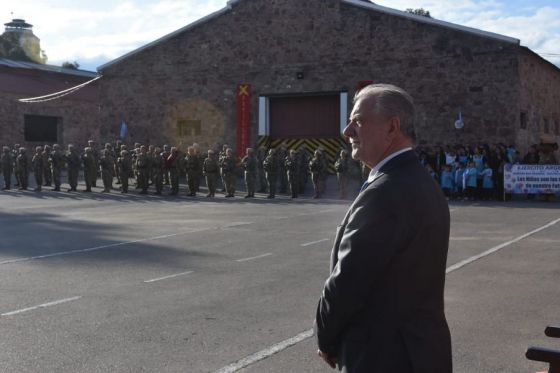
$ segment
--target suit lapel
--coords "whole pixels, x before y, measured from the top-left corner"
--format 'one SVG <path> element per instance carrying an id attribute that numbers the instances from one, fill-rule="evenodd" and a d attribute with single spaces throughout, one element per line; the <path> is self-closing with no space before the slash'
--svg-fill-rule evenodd
<path id="1" fill-rule="evenodd" d="M 387 162 L 377 173 L 373 180 L 367 186 L 364 190 L 365 191 L 379 179 L 391 170 L 404 164 L 417 159 L 414 151 L 410 150 L 399 155 Z M 349 208 L 341 224 L 337 229 L 336 236 L 331 254 L 331 271 L 333 270 L 337 262 L 339 246 L 351 213 L 353 210 L 355 205 L 360 199 L 358 195 Z"/>

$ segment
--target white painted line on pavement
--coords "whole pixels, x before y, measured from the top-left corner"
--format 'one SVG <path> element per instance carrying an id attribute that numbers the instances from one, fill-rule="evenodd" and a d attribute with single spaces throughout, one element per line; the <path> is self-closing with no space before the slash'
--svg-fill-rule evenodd
<path id="1" fill-rule="evenodd" d="M 248 258 L 247 258 L 235 260 L 238 262 L 243 262 L 248 261 L 265 257 L 273 255 L 272 253 L 268 253 L 257 256 Z"/>
<path id="2" fill-rule="evenodd" d="M 300 245 L 303 247 L 309 246 L 312 245 L 323 242 L 330 241 L 328 240 L 330 239 L 327 238 L 323 239 L 315 241 L 302 244 Z"/>
<path id="3" fill-rule="evenodd" d="M 514 239 L 494 247 L 484 252 L 459 262 L 451 266 L 446 269 L 446 273 L 449 273 L 461 268 L 475 261 L 498 251 L 510 245 L 520 241 L 526 238 L 550 227 L 560 222 L 560 218 L 527 233 L 520 236 Z"/>
<path id="4" fill-rule="evenodd" d="M 254 222 L 234 222 L 236 223 L 229 224 L 223 227 L 224 228 L 230 228 L 242 226 L 254 224 Z"/>
<path id="5" fill-rule="evenodd" d="M 3 312 L 0 316 L 9 316 L 26 312 L 42 308 L 48 307 L 65 303 L 77 300 L 83 297 L 79 296 L 76 296 L 76 297 L 69 298 L 55 301 L 46 303 L 39 305 L 22 309 L 4 313 Z"/>
<path id="6" fill-rule="evenodd" d="M 193 230 L 172 234 L 150 237 L 142 239 L 129 241 L 121 242 L 89 248 L 72 250 L 41 255 L 36 256 L 19 258 L 2 261 L 0 261 L 0 265 L 10 264 L 39 259 L 42 259 L 59 256 L 76 254 L 81 253 L 95 251 L 103 249 L 127 245 L 129 244 L 145 242 L 166 238 L 178 236 L 193 233 L 201 232 L 206 231 L 212 228 L 202 228 L 204 229 Z"/>
<path id="7" fill-rule="evenodd" d="M 213 373 L 232 373 L 251 365 L 281 351 L 313 336 L 313 329 L 309 329 L 291 338 L 285 340 L 281 342 L 255 353 L 248 356 L 236 362 L 222 368 Z"/>
<path id="8" fill-rule="evenodd" d="M 144 281 L 144 283 L 151 283 L 167 279 L 178 277 L 183 275 L 187 275 L 192 273 L 195 271 L 186 271 L 188 272 L 184 272 L 166 276 L 149 280 Z"/>

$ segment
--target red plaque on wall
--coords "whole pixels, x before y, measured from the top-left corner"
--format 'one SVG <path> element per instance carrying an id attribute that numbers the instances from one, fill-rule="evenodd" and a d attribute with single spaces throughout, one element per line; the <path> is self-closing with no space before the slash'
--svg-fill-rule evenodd
<path id="1" fill-rule="evenodd" d="M 240 157 L 244 156 L 247 147 L 251 147 L 250 133 L 251 135 L 251 109 L 250 105 L 251 101 L 251 84 L 239 84 L 237 88 L 237 145 L 237 156 Z"/>

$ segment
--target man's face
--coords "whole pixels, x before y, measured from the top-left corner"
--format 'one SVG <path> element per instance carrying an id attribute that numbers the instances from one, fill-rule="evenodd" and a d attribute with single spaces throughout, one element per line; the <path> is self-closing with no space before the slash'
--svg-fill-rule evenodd
<path id="1" fill-rule="evenodd" d="M 359 98 L 356 102 L 350 116 L 350 121 L 342 133 L 349 138 L 352 145 L 352 158 L 361 161 L 371 168 L 378 164 L 387 154 L 386 153 L 391 144 L 390 138 L 388 135 L 390 125 L 388 120 L 383 120 L 377 115 L 373 113 L 373 98 Z"/>

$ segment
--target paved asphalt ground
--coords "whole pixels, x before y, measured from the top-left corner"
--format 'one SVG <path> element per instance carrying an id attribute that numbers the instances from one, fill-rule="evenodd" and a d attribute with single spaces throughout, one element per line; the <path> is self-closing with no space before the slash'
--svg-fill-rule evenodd
<path id="1" fill-rule="evenodd" d="M 264 358 L 243 368 L 239 372 L 330 372 L 316 356 L 315 341 L 306 334 L 312 326 L 316 303 L 328 271 L 329 254 L 336 226 L 341 221 L 350 201 L 277 198 L 272 201 L 260 198 L 255 200 L 215 198 L 166 197 L 92 193 L 20 192 L 0 192 L 0 372 L 230 372 L 260 357 Z M 509 372 L 530 373 L 545 369 L 545 365 L 528 361 L 523 357 L 528 344 L 560 348 L 560 342 L 544 338 L 544 326 L 560 322 L 560 203 L 518 202 L 450 203 L 452 225 L 446 291 L 446 310 L 452 334 L 455 372 Z M 470 263 L 462 261 L 501 245 L 501 249 Z M 271 355 L 271 348 L 285 340 L 278 353 Z M 456 270 L 451 266 L 457 263 L 466 264 Z"/>

